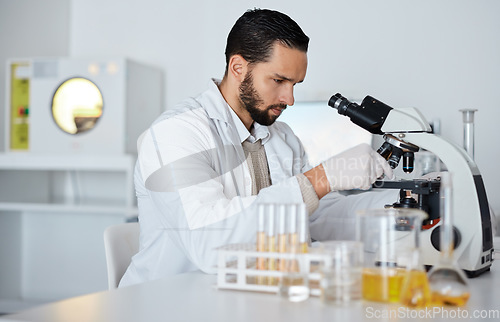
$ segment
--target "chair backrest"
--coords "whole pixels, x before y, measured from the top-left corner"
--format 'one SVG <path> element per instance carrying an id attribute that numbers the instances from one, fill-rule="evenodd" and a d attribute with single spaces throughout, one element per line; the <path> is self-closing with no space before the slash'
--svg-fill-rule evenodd
<path id="1" fill-rule="evenodd" d="M 123 275 L 127 269 L 131 261 L 131 258 L 139 251 L 139 225 L 136 221 L 131 223 L 124 223 L 111 226 L 104 231 L 104 241 L 108 279 L 108 288 L 111 289 L 117 288 L 120 281 Z"/>

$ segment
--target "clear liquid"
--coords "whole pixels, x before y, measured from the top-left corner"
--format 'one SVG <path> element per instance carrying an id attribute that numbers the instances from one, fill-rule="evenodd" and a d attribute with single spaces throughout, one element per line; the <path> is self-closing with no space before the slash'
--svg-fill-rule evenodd
<path id="1" fill-rule="evenodd" d="M 361 270 L 353 268 L 348 271 L 339 273 L 340 272 L 323 272 L 320 284 L 321 294 L 321 300 L 325 303 L 329 304 L 330 303 L 340 304 L 349 302 L 353 300 L 359 300 L 361 297 Z"/>
<path id="2" fill-rule="evenodd" d="M 280 296 L 287 299 L 292 302 L 300 302 L 305 300 L 309 298 L 309 290 L 307 278 L 300 274 L 290 274 L 282 277 L 280 284 L 279 292 Z"/>

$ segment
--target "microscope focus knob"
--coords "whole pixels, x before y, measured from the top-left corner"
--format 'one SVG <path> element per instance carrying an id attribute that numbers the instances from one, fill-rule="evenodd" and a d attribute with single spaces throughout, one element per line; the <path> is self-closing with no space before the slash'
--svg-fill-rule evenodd
<path id="1" fill-rule="evenodd" d="M 432 232 L 430 237 L 431 241 L 431 243 L 436 250 L 440 251 L 440 234 L 441 226 L 437 226 Z M 453 241 L 454 239 L 453 248 L 456 249 L 460 244 L 461 240 L 461 236 L 459 231 L 454 225 L 453 227 Z"/>

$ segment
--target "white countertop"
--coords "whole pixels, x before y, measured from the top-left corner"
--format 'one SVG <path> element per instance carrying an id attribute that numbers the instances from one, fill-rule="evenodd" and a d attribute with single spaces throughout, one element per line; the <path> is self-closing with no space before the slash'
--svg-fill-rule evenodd
<path id="1" fill-rule="evenodd" d="M 74 322 L 85 321 L 99 322 L 156 321 L 274 321 L 373 321 L 386 320 L 395 321 L 414 320 L 412 317 L 433 321 L 445 321 L 463 319 L 487 321 L 479 316 L 499 317 L 490 319 L 500 321 L 500 264 L 494 263 L 490 271 L 476 278 L 468 280 L 471 291 L 471 296 L 466 306 L 461 308 L 431 308 L 420 310 L 411 310 L 397 305 L 358 301 L 345 306 L 325 305 L 315 296 L 302 303 L 293 303 L 272 294 L 226 290 L 216 290 L 216 276 L 199 273 L 184 274 L 121 289 L 90 294 L 45 305 L 12 315 L 3 316 L 2 321 Z M 478 314 L 478 319 L 472 318 Z"/>

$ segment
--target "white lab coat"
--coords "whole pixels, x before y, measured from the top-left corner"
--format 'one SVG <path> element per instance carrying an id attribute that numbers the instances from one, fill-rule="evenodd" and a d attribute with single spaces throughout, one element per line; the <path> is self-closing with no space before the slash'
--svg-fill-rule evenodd
<path id="1" fill-rule="evenodd" d="M 217 255 L 215 248 L 231 243 L 254 242 L 256 234 L 256 204 L 260 202 L 272 202 L 293 203 L 302 202 L 302 194 L 295 176 L 310 169 L 304 149 L 300 141 L 285 123 L 277 122 L 270 126 L 258 126 L 267 157 L 272 185 L 261 190 L 258 195 L 251 195 L 252 187 L 251 177 L 241 144 L 249 134 L 224 100 L 216 85 L 213 81 L 208 90 L 195 98 L 186 100 L 175 109 L 164 112 L 141 137 L 138 144 L 138 159 L 135 172 L 135 183 L 139 209 L 140 235 L 140 252 L 133 257 L 130 265 L 120 283 L 123 286 L 160 278 L 168 275 L 200 269 L 208 273 L 214 273 Z M 353 239 L 355 208 L 379 207 L 396 200 L 398 194 L 391 190 L 389 194 L 377 193 L 346 197 L 333 193 L 321 200 L 319 209 L 310 216 L 311 237 L 316 240 L 339 239 Z"/>

